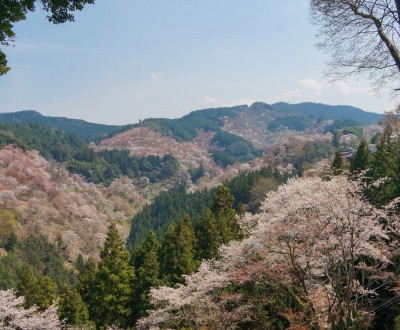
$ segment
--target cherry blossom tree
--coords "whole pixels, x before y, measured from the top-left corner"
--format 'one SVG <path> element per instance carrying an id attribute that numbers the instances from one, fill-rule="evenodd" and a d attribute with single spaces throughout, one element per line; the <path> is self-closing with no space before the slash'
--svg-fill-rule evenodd
<path id="1" fill-rule="evenodd" d="M 16 297 L 13 290 L 8 290 L 6 291 L 0 291 L 0 328 L 6 330 L 20 329 L 27 330 L 40 330 L 44 329 L 51 330 L 63 329 L 63 322 L 60 321 L 57 315 L 57 309 L 54 303 L 47 309 L 44 312 L 38 313 L 36 307 L 26 309 L 23 307 L 25 300 L 24 296 Z"/>
<path id="2" fill-rule="evenodd" d="M 172 328 L 179 321 L 186 326 L 197 328 L 204 326 L 216 329 L 233 329 L 250 314 L 251 306 L 242 305 L 232 310 L 223 308 L 227 298 L 222 289 L 231 284 L 239 285 L 246 282 L 257 281 L 273 287 L 296 287 L 296 298 L 303 308 L 294 310 L 287 306 L 275 312 L 290 322 L 292 329 L 313 325 L 318 328 L 338 327 L 345 329 L 369 320 L 368 303 L 375 293 L 369 285 L 389 275 L 384 269 L 389 262 L 385 254 L 387 235 L 380 222 L 386 215 L 384 211 L 376 209 L 365 200 L 362 193 L 364 187 L 362 182 L 349 180 L 344 176 L 337 176 L 326 180 L 315 178 L 292 179 L 286 185 L 280 186 L 276 192 L 271 192 L 262 204 L 260 213 L 255 215 L 247 214 L 241 217 L 241 225 L 247 238 L 220 247 L 221 260 L 204 262 L 198 272 L 190 276 L 185 276 L 186 283 L 173 288 L 163 287 L 151 290 L 152 300 L 157 309 L 138 322 L 139 328 Z"/>

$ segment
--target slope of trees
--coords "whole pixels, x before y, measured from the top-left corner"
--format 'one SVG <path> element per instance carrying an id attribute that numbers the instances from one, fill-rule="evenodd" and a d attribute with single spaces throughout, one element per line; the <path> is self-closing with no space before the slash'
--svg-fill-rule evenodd
<path id="1" fill-rule="evenodd" d="M 217 191 L 216 189 L 192 193 L 187 193 L 185 185 L 180 185 L 160 194 L 156 196 L 152 204 L 144 207 L 142 211 L 133 218 L 131 230 L 128 241 L 131 246 L 139 245 L 148 235 L 150 231 L 154 231 L 159 238 L 162 238 L 170 224 L 177 221 L 187 213 L 193 221 L 194 227 L 201 217 L 212 207 Z M 270 168 L 264 168 L 258 171 L 247 173 L 241 173 L 231 181 L 226 183 L 234 198 L 233 207 L 236 211 L 240 211 L 241 206 L 246 205 L 252 211 L 256 210 L 261 200 L 265 197 L 265 193 L 282 183 L 287 179 L 287 175 L 281 175 L 278 171 L 274 171 Z M 268 184 L 261 179 L 270 179 Z"/>
<path id="2" fill-rule="evenodd" d="M 387 238 L 387 234 L 379 220 L 384 215 L 363 198 L 363 185 L 358 182 L 348 180 L 343 176 L 337 176 L 326 182 L 318 178 L 293 180 L 279 188 L 276 193 L 271 193 L 262 206 L 261 213 L 256 215 L 249 214 L 242 218 L 242 226 L 249 234 L 244 240 L 227 245 L 221 249 L 221 257 L 219 261 L 205 262 L 195 274 L 185 277 L 186 283 L 174 288 L 162 287 L 150 291 L 153 302 L 158 308 L 137 324 L 142 328 L 157 326 L 167 328 L 177 324 L 188 327 L 197 326 L 208 328 L 267 328 L 306 327 L 348 329 L 356 327 L 366 328 L 371 320 L 369 311 L 374 300 L 368 299 L 389 275 L 384 271 L 388 264 L 387 246 L 382 245 Z"/>
<path id="3" fill-rule="evenodd" d="M 79 137 L 86 142 L 96 142 L 103 138 L 109 137 L 109 136 L 128 129 L 132 127 L 132 125 L 126 125 L 122 126 L 114 125 L 96 124 L 77 119 L 73 119 L 62 117 L 57 117 L 45 116 L 33 110 L 27 110 L 11 113 L 0 113 L 0 122 L 6 124 L 12 125 L 19 124 L 37 124 L 47 126 L 51 128 L 75 135 Z"/>

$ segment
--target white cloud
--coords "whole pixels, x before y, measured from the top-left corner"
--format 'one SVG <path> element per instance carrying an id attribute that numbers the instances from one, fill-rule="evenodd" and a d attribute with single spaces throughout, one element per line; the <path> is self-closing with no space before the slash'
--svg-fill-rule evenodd
<path id="1" fill-rule="evenodd" d="M 150 74 L 151 78 L 152 79 L 156 81 L 161 80 L 163 78 L 163 74 L 159 72 L 154 72 Z"/>
<path id="2" fill-rule="evenodd" d="M 273 102 L 282 101 L 295 103 L 304 102 L 318 102 L 328 104 L 350 104 L 368 111 L 379 112 L 390 110 L 391 105 L 387 102 L 382 102 L 382 100 L 378 100 L 367 83 L 350 80 L 339 80 L 334 82 L 320 81 L 310 78 L 306 78 L 298 82 L 298 87 L 280 94 L 273 98 Z"/>
<path id="3" fill-rule="evenodd" d="M 301 87 L 290 91 L 288 91 L 279 96 L 279 99 L 294 102 L 314 101 L 315 102 L 332 102 L 332 100 L 342 100 L 344 101 L 356 98 L 360 98 L 371 94 L 370 88 L 363 85 L 355 81 L 349 81 L 339 80 L 332 83 L 324 81 L 325 82 L 320 82 L 314 79 L 309 78 L 298 81 Z"/>
<path id="4" fill-rule="evenodd" d="M 303 79 L 305 80 L 301 80 L 300 83 L 303 87 L 305 90 L 309 90 L 315 92 L 316 94 L 320 94 L 323 88 L 323 84 L 321 84 L 317 81 L 313 79 Z"/>
<path id="5" fill-rule="evenodd" d="M 255 101 L 251 99 L 243 98 L 228 102 L 219 100 L 215 98 L 208 95 L 203 96 L 202 106 L 205 107 L 212 107 L 210 108 L 217 107 L 230 107 L 238 105 L 243 105 L 245 104 L 250 105 L 254 103 Z"/>

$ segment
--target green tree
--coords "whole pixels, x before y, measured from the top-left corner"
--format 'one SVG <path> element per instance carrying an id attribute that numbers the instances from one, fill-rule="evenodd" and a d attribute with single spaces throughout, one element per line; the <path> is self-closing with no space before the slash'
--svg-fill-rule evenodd
<path id="1" fill-rule="evenodd" d="M 373 157 L 372 164 L 371 175 L 373 180 L 377 180 L 385 177 L 385 181 L 378 187 L 371 189 L 367 193 L 373 203 L 378 206 L 381 206 L 394 199 L 397 195 L 399 187 L 398 183 L 399 179 L 398 171 L 399 167 L 399 159 L 398 155 L 399 149 L 399 141 L 393 137 L 393 129 L 388 125 L 384 130 L 377 145 L 377 150 Z"/>
<path id="2" fill-rule="evenodd" d="M 162 248 L 162 272 L 164 280 L 168 283 L 179 283 L 183 282 L 182 275 L 185 274 L 190 274 L 197 269 L 198 263 L 195 258 L 195 253 L 196 239 L 192 225 L 189 217 L 187 214 L 179 220 L 175 227 L 171 225 L 168 229 L 165 237 L 165 241 Z"/>
<path id="3" fill-rule="evenodd" d="M 217 194 L 214 201 L 212 210 L 214 213 L 219 231 L 219 235 L 221 240 L 220 243 L 225 244 L 232 240 L 236 239 L 240 239 L 242 235 L 237 219 L 236 213 L 233 207 L 234 197 L 230 193 L 228 188 L 224 185 L 220 185 L 217 189 Z"/>
<path id="4" fill-rule="evenodd" d="M 9 46 L 13 41 L 15 37 L 15 32 L 13 31 L 14 23 L 21 21 L 26 19 L 28 13 L 35 11 L 37 6 L 44 12 L 48 13 L 47 18 L 49 21 L 55 24 L 63 23 L 69 21 L 73 21 L 74 19 L 72 12 L 83 9 L 86 4 L 93 4 L 95 0 L 37 0 L 22 0 L 18 1 L 0 1 L 0 46 Z M 10 69 L 7 64 L 6 56 L 0 49 L 0 75 L 7 73 Z"/>
<path id="5" fill-rule="evenodd" d="M 60 290 L 58 305 L 58 314 L 61 320 L 65 320 L 68 325 L 75 326 L 86 324 L 89 320 L 89 314 L 88 309 L 78 291 L 72 288 L 66 283 L 64 283 Z"/>
<path id="6" fill-rule="evenodd" d="M 77 289 L 88 308 L 90 316 L 95 315 L 96 301 L 96 285 L 97 263 L 93 258 L 89 258 L 80 272 L 78 276 L 78 282 Z"/>
<path id="7" fill-rule="evenodd" d="M 354 155 L 351 161 L 350 166 L 350 172 L 353 173 L 359 173 L 368 169 L 370 165 L 371 158 L 371 154 L 365 139 L 362 139 L 356 153 Z"/>
<path id="8" fill-rule="evenodd" d="M 96 274 L 96 302 L 94 320 L 98 326 L 115 325 L 120 326 L 124 326 L 131 316 L 132 312 L 131 307 L 133 295 L 133 288 L 135 281 L 135 274 L 134 267 L 129 264 L 130 257 L 125 245 L 118 232 L 114 222 L 110 227 L 107 236 L 104 247 L 100 254 L 101 260 L 98 265 L 98 270 Z"/>
<path id="9" fill-rule="evenodd" d="M 218 230 L 216 220 L 213 215 L 212 211 L 210 209 L 206 209 L 205 213 L 201 216 L 197 224 L 196 229 L 196 236 L 199 248 L 197 252 L 198 259 L 210 259 L 214 258 L 218 256 L 218 252 L 219 242 L 221 241 L 220 234 Z"/>
<path id="10" fill-rule="evenodd" d="M 47 309 L 53 302 L 56 298 L 56 292 L 57 288 L 54 282 L 47 276 L 40 275 L 36 274 L 30 266 L 24 265 L 21 270 L 17 286 L 18 294 L 24 296 L 25 296 L 25 306 L 28 307 L 35 305 L 40 309 L 43 310 Z"/>
<path id="11" fill-rule="evenodd" d="M 332 171 L 334 175 L 339 175 L 343 173 L 344 165 L 344 161 L 342 155 L 341 157 L 340 151 L 336 151 L 334 157 L 331 167 Z"/>
<path id="12" fill-rule="evenodd" d="M 136 317 L 142 317 L 150 307 L 150 303 L 149 292 L 152 287 L 156 287 L 160 282 L 159 278 L 160 272 L 159 251 L 160 245 L 156 237 L 155 233 L 151 231 L 138 252 L 135 261 L 135 267 L 137 270 L 137 275 L 138 279 L 137 284 L 137 300 L 135 303 L 135 307 Z"/>

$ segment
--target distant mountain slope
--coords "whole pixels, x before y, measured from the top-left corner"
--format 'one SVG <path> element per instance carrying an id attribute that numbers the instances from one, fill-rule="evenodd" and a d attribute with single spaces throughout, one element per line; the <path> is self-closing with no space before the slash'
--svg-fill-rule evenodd
<path id="1" fill-rule="evenodd" d="M 307 102 L 298 104 L 291 104 L 283 102 L 279 102 L 271 105 L 265 105 L 266 107 L 276 109 L 283 112 L 290 113 L 295 113 L 300 114 L 306 116 L 310 116 L 321 117 L 325 120 L 329 119 L 333 120 L 338 119 L 352 119 L 362 124 L 367 125 L 371 125 L 376 124 L 385 116 L 382 114 L 374 113 L 365 111 L 361 109 L 352 106 L 344 105 L 339 105 L 333 106 L 324 104 Z"/>
<path id="2" fill-rule="evenodd" d="M 68 132 L 76 135 L 88 142 L 99 140 L 108 136 L 111 134 L 124 130 L 127 125 L 123 126 L 113 125 L 97 124 L 78 119 L 71 119 L 63 117 L 55 117 L 45 116 L 33 110 L 25 110 L 27 111 L 22 111 L 10 113 L 0 113 L 0 122 L 9 124 L 32 123 L 36 123 L 48 126 Z"/>

